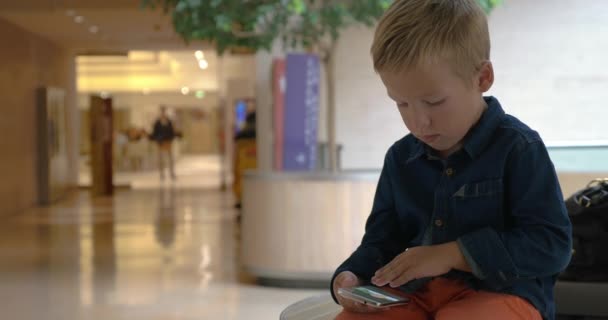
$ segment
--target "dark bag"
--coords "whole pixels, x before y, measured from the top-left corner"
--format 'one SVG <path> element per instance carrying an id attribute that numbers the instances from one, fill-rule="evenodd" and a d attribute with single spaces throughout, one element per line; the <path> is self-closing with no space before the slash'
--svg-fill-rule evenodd
<path id="1" fill-rule="evenodd" d="M 596 179 L 589 183 L 586 188 L 577 192 L 567 199 L 565 203 L 573 226 L 573 253 L 571 262 L 565 271 L 560 275 L 559 279 L 574 281 L 608 281 L 608 179 Z"/>

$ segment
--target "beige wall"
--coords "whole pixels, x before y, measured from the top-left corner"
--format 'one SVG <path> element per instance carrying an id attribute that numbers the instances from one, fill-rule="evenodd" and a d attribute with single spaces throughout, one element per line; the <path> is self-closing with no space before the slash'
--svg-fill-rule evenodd
<path id="1" fill-rule="evenodd" d="M 12 214 L 36 204 L 37 190 L 36 161 L 37 157 L 36 142 L 36 102 L 35 89 L 42 86 L 53 86 L 66 89 L 66 101 L 68 109 L 68 151 L 70 155 L 71 168 L 75 168 L 75 135 L 71 134 L 75 129 L 75 113 L 73 75 L 73 60 L 68 52 L 52 43 L 25 31 L 0 19 L 0 41 L 5 44 L 0 51 L 0 96 L 3 100 L 0 104 L 0 149 L 2 153 L 0 157 L 0 176 L 3 180 L 0 184 L 0 215 Z M 76 173 L 71 173 L 70 180 L 76 182 Z"/>

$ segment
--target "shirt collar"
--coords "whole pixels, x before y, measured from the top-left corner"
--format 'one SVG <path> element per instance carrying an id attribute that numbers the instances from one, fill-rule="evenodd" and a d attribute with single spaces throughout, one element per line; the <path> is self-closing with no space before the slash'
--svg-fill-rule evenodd
<path id="1" fill-rule="evenodd" d="M 504 118 L 505 113 L 496 97 L 483 97 L 488 106 L 482 115 L 477 124 L 472 127 L 464 139 L 463 149 L 468 153 L 471 158 L 477 158 L 487 146 L 490 142 L 496 130 Z"/>
<path id="2" fill-rule="evenodd" d="M 411 155 L 406 161 L 406 165 L 413 161 L 425 154 L 426 149 L 425 144 L 420 141 L 419 139 L 415 138 L 414 137 L 414 142 L 415 146 Z"/>

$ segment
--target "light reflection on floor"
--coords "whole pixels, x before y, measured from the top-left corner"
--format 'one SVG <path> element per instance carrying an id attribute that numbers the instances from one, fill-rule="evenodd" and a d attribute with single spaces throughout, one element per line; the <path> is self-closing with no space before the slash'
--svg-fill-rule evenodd
<path id="1" fill-rule="evenodd" d="M 278 319 L 281 311 L 289 304 L 320 292 L 312 290 L 290 290 L 256 286 L 241 270 L 239 262 L 239 234 L 231 195 L 219 192 L 217 187 L 197 188 L 188 185 L 159 187 L 158 180 L 157 185 L 135 190 L 119 190 L 113 198 L 91 198 L 87 191 L 79 191 L 52 207 L 35 209 L 4 219 L 0 229 L 0 303 L 3 319 L 173 319 L 177 320 L 190 319 Z M 179 176 L 177 181 L 194 181 L 205 176 Z"/>

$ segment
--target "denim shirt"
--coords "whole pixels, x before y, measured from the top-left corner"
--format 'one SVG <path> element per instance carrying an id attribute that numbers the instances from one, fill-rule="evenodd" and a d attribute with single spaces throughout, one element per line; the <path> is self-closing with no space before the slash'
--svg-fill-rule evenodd
<path id="1" fill-rule="evenodd" d="M 571 255 L 571 227 L 554 167 L 539 134 L 514 117 L 506 114 L 495 97 L 486 97 L 487 108 L 478 122 L 469 132 L 463 141 L 463 147 L 446 159 L 438 158 L 433 151 L 412 135 L 408 135 L 393 145 L 388 151 L 379 181 L 371 214 L 367 220 L 365 232 L 361 245 L 337 270 L 333 278 L 343 271 L 351 271 L 368 283 L 376 271 L 391 261 L 408 247 L 439 244 L 456 241 L 473 272 L 469 273 L 454 270 L 444 276 L 463 280 L 475 289 L 510 294 L 524 298 L 535 306 L 545 319 L 555 319 L 555 309 L 553 291 L 556 277 L 569 263 Z M 400 288 L 411 292 L 429 279 L 418 279 Z"/>

